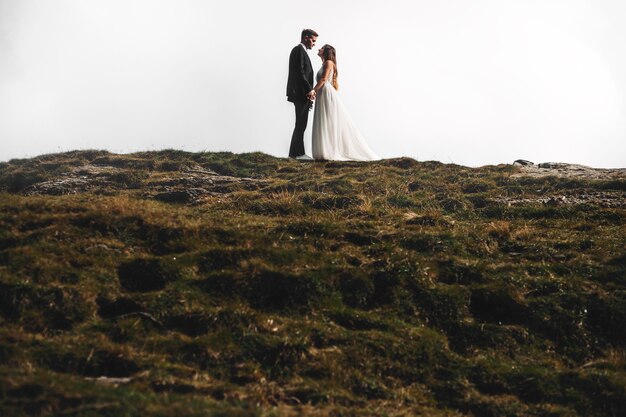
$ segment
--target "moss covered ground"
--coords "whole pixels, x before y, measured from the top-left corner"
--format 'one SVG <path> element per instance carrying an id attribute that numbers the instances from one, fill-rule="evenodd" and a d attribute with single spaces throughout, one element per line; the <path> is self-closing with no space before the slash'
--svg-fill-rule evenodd
<path id="1" fill-rule="evenodd" d="M 405 416 L 623 416 L 626 396 L 626 208 L 593 204 L 532 203 L 532 197 L 596 192 L 624 193 L 626 180 L 511 177 L 520 170 L 512 164 L 477 168 L 400 158 L 368 163 L 332 162 L 302 163 L 261 154 L 191 153 L 173 150 L 120 155 L 99 151 L 78 151 L 0 163 L 0 416 Z M 506 198 L 531 201 L 526 204 L 505 204 Z M 213 172 L 211 181 L 191 174 Z M 184 188 L 193 182 L 193 194 Z M 42 186 L 57 181 L 56 188 Z"/>

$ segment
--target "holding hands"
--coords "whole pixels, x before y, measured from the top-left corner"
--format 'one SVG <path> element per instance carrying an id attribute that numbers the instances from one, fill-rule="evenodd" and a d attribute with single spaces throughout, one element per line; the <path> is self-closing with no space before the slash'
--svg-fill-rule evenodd
<path id="1" fill-rule="evenodd" d="M 315 90 L 311 90 L 306 96 L 308 100 L 313 101 L 314 101 L 316 97 L 316 93 Z"/>

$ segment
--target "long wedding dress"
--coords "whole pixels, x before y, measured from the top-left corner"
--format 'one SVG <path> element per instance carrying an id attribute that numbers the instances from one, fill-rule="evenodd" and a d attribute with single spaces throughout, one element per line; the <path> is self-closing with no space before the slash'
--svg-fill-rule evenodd
<path id="1" fill-rule="evenodd" d="M 381 159 L 369 147 L 355 125 L 332 83 L 334 72 L 333 67 L 327 81 L 318 92 L 315 101 L 315 107 L 312 132 L 312 150 L 313 158 L 317 160 L 360 161 L 368 161 Z M 315 76 L 318 82 L 323 76 L 324 68 L 322 67 Z"/>

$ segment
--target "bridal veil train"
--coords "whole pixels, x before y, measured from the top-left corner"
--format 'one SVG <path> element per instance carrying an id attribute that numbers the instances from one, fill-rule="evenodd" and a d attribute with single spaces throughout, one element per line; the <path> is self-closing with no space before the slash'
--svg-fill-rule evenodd
<path id="1" fill-rule="evenodd" d="M 323 59 L 323 65 L 316 75 L 317 84 L 314 88 L 316 95 L 312 134 L 312 148 L 313 158 L 318 160 L 359 161 L 368 161 L 381 159 L 369 147 L 355 125 L 344 105 L 337 91 L 337 74 L 335 49 L 329 45 L 324 45 L 319 51 L 318 55 Z"/>

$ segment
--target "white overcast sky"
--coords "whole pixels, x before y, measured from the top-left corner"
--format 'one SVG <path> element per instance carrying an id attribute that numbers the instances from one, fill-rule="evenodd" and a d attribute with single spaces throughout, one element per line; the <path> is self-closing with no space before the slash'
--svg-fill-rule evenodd
<path id="1" fill-rule="evenodd" d="M 602 167 L 626 167 L 626 0 L 336 0 L 332 1 L 254 0 L 0 0 L 0 161 L 78 149 L 100 149 L 123 152 L 172 148 L 193 151 L 265 152 L 279 157 L 287 154 L 294 121 L 293 106 L 285 97 L 288 55 L 305 26 L 319 31 L 318 46 L 328 43 L 337 48 L 340 91 L 349 112 L 371 147 L 382 157 L 410 156 L 419 160 L 436 160 L 474 166 L 512 162 L 520 158 L 538 162 L 569 162 Z M 320 65 L 316 47 L 310 55 L 315 71 Z M 305 145 L 310 149 L 310 122 Z"/>

